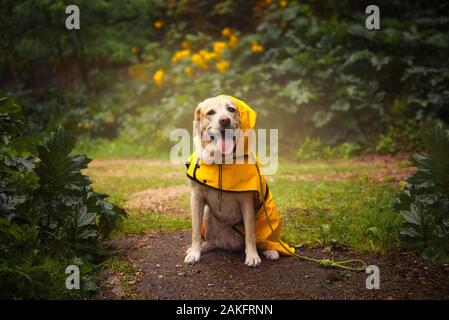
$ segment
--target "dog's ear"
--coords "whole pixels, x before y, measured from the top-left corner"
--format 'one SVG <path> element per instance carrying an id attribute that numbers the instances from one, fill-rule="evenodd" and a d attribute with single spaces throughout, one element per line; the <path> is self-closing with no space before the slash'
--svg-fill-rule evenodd
<path id="1" fill-rule="evenodd" d="M 200 121 L 201 119 L 201 105 L 199 104 L 196 108 L 194 114 L 194 121 Z"/>
<path id="2" fill-rule="evenodd" d="M 199 136 L 200 134 L 200 130 L 201 112 L 201 108 L 200 103 L 196 108 L 194 113 L 193 126 L 193 132 L 194 136 Z"/>
<path id="3" fill-rule="evenodd" d="M 196 108 L 194 113 L 193 126 L 193 138 L 194 149 L 197 154 L 198 154 L 200 158 L 202 153 L 201 136 L 201 130 L 200 126 L 201 120 L 201 110 L 200 103 Z"/>

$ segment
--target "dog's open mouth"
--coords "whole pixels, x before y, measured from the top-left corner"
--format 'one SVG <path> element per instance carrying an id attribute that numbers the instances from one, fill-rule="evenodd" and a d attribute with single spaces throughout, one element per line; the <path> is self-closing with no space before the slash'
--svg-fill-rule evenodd
<path id="1" fill-rule="evenodd" d="M 219 132 L 219 134 L 214 135 L 210 135 L 212 140 L 216 145 L 222 155 L 227 155 L 233 152 L 235 145 L 235 140 L 236 142 L 235 136 L 233 130 L 227 129 Z"/>

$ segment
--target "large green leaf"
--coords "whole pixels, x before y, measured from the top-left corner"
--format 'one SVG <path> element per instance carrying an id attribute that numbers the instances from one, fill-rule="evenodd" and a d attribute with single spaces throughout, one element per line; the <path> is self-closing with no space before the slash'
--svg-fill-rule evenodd
<path id="1" fill-rule="evenodd" d="M 449 256 L 449 225 L 447 220 L 449 217 L 449 132 L 441 125 L 436 125 L 430 137 L 428 145 L 430 154 L 414 154 L 411 158 L 412 164 L 417 167 L 417 171 L 408 177 L 408 183 L 403 191 L 395 200 L 393 204 L 394 207 L 404 219 L 404 227 L 400 233 L 403 237 L 405 244 L 417 249 L 428 258 L 435 260 L 444 259 L 444 255 Z"/>
<path id="2" fill-rule="evenodd" d="M 412 204 L 409 211 L 401 211 L 400 213 L 407 223 L 413 224 L 417 226 L 423 225 L 422 224 L 422 220 L 419 212 L 417 208 L 414 204 Z"/>
<path id="3" fill-rule="evenodd" d="M 77 227 L 79 228 L 87 226 L 91 224 L 94 220 L 96 216 L 96 213 L 88 212 L 87 213 L 87 208 L 86 206 L 82 206 L 76 211 L 77 215 Z"/>
<path id="4" fill-rule="evenodd" d="M 39 184 L 52 190 L 63 188 L 73 190 L 79 190 L 87 186 L 91 183 L 89 179 L 81 173 L 81 170 L 86 168 L 91 159 L 84 155 L 69 155 L 75 144 L 75 137 L 66 132 L 61 126 L 56 131 L 51 134 L 50 138 L 45 141 L 43 145 L 37 147 L 39 162 L 35 171 L 39 177 Z"/>

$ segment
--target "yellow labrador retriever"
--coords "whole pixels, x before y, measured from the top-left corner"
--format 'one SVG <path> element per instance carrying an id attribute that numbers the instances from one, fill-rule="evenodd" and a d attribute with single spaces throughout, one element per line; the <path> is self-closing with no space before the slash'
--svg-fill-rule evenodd
<path id="1" fill-rule="evenodd" d="M 214 249 L 241 250 L 245 247 L 245 265 L 255 267 L 260 265 L 261 261 L 256 246 L 255 213 L 254 203 L 255 199 L 255 192 L 223 192 L 221 196 L 221 208 L 217 190 L 199 184 L 191 180 L 192 241 L 191 247 L 187 251 L 185 262 L 191 264 L 198 262 L 202 253 Z M 199 158 L 208 163 L 213 163 L 217 153 L 223 157 L 234 153 L 239 140 L 237 135 L 229 135 L 227 132 L 240 129 L 240 116 L 238 110 L 233 101 L 225 96 L 219 96 L 203 100 L 195 110 L 194 121 L 194 146 Z M 275 250 L 267 250 L 262 253 L 267 259 L 274 260 L 279 259 L 279 253 Z M 245 238 L 231 227 L 243 220 L 244 226 Z M 207 240 L 203 241 L 201 233 L 201 226 L 203 222 L 207 231 Z M 203 139 L 208 135 L 211 139 Z"/>

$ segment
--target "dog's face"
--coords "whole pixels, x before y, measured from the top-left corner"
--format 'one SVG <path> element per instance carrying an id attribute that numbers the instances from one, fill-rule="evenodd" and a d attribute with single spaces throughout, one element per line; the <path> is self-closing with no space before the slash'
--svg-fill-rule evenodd
<path id="1" fill-rule="evenodd" d="M 195 111 L 194 122 L 195 148 L 201 147 L 201 158 L 210 157 L 225 156 L 234 152 L 238 138 L 238 132 L 240 128 L 240 116 L 239 111 L 232 100 L 223 96 L 216 96 L 218 97 L 209 98 L 200 103 Z"/>

